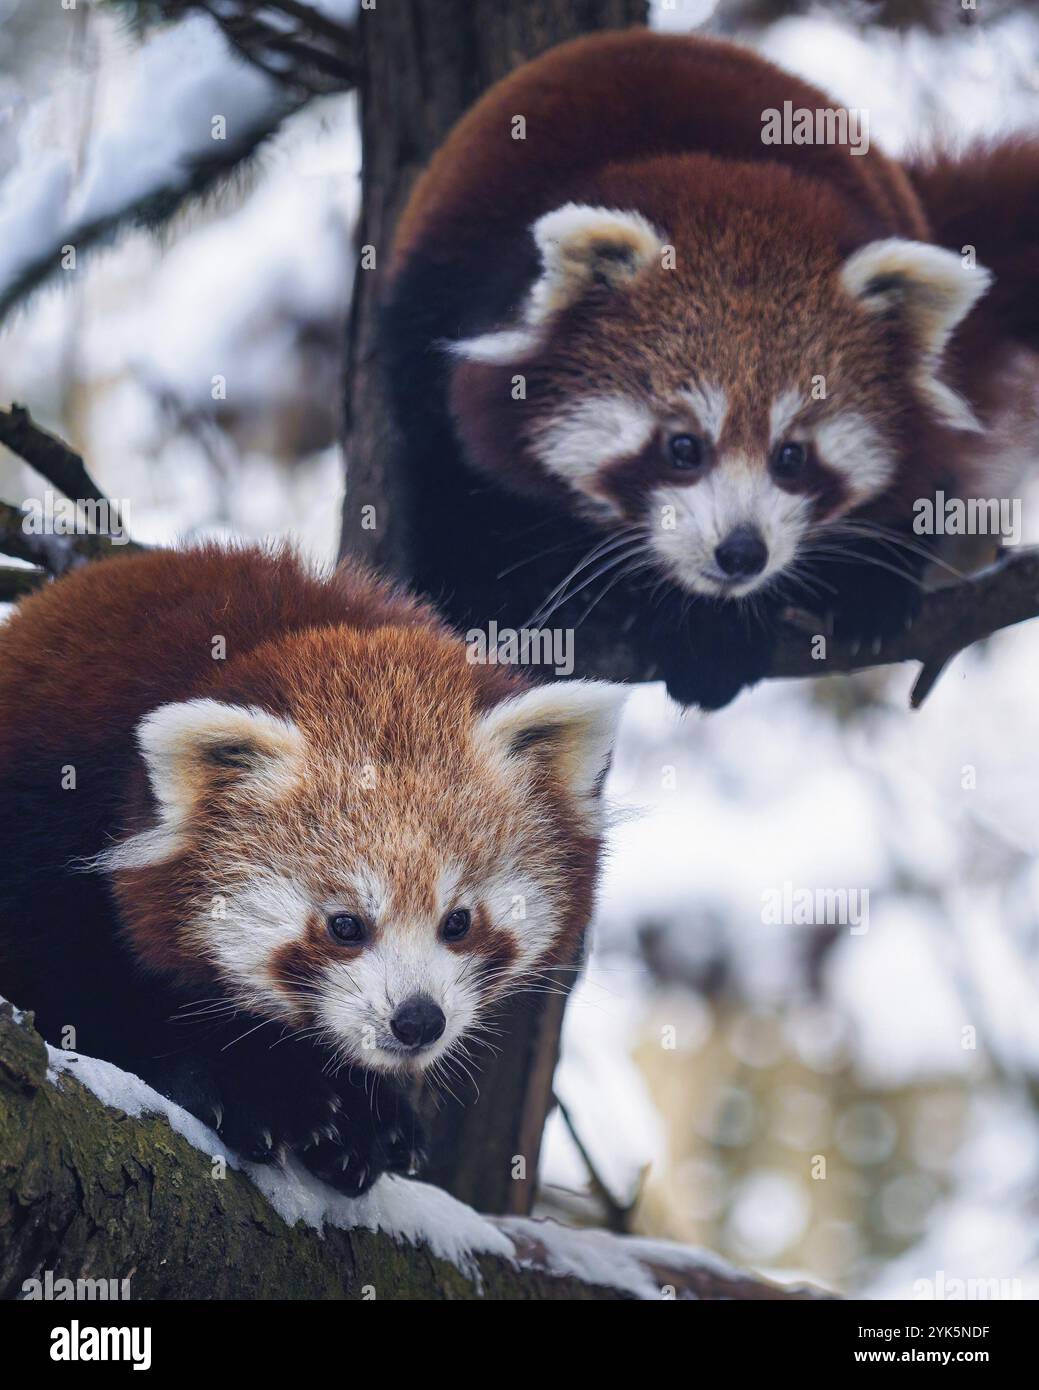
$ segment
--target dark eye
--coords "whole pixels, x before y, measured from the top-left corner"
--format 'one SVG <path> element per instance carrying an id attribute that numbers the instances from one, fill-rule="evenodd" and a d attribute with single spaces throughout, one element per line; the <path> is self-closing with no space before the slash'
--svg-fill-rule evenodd
<path id="1" fill-rule="evenodd" d="M 471 915 L 468 909 L 457 909 L 448 914 L 443 923 L 441 933 L 444 940 L 451 942 L 457 941 L 466 936 L 470 929 L 471 923 Z"/>
<path id="2" fill-rule="evenodd" d="M 669 441 L 669 451 L 672 464 L 678 469 L 694 469 L 701 464 L 703 457 L 703 447 L 701 441 L 695 436 L 688 434 L 680 434 L 671 437 Z"/>
<path id="3" fill-rule="evenodd" d="M 807 450 L 803 444 L 791 441 L 782 444 L 776 452 L 772 465 L 773 476 L 782 481 L 795 481 L 801 476 L 807 463 Z"/>
<path id="4" fill-rule="evenodd" d="M 336 940 L 346 944 L 359 944 L 365 940 L 367 932 L 364 922 L 356 916 L 351 914 L 340 913 L 329 916 L 328 921 L 328 928 L 330 933 Z"/>

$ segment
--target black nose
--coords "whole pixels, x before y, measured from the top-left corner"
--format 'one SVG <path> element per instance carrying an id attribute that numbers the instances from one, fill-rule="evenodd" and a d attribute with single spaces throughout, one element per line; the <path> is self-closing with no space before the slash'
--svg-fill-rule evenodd
<path id="1" fill-rule="evenodd" d="M 390 1022 L 391 1031 L 403 1046 L 410 1048 L 418 1048 L 428 1046 L 441 1036 L 446 1026 L 446 1018 L 441 1008 L 429 996 L 417 995 L 408 999 L 398 1007 Z"/>
<path id="2" fill-rule="evenodd" d="M 715 558 L 720 569 L 727 577 L 735 579 L 748 578 L 758 574 L 764 569 L 768 558 L 767 548 L 760 534 L 752 527 L 738 527 L 716 548 Z"/>

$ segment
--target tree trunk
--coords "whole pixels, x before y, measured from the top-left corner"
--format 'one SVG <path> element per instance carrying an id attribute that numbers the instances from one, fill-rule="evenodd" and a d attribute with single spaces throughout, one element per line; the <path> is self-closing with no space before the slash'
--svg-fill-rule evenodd
<path id="1" fill-rule="evenodd" d="M 74 1063 L 56 1078 L 48 1069 L 48 1051 L 27 1017 L 0 1002 L 0 1299 L 25 1297 L 27 1281 L 45 1279 L 128 1280 L 132 1299 L 563 1299 L 686 1298 L 773 1299 L 822 1297 L 817 1291 L 779 1287 L 690 1250 L 593 1232 L 569 1232 L 548 1222 L 484 1220 L 454 1203 L 448 1215 L 452 1233 L 480 1232 L 448 1260 L 420 1242 L 395 1239 L 387 1230 L 285 1223 L 245 1173 L 230 1168 L 217 1178 L 211 1157 L 174 1131 L 163 1114 L 133 1116 L 107 1106 L 74 1077 Z M 424 1194 L 435 1199 L 440 1227 L 446 1198 L 416 1183 L 404 1207 L 413 1212 Z M 594 1279 L 577 1271 L 599 1269 Z"/>
<path id="2" fill-rule="evenodd" d="M 646 22 L 647 0 L 535 0 L 520 6 L 505 0 L 397 0 L 394 4 L 360 12 L 358 23 L 361 52 L 362 208 L 357 245 L 374 250 L 374 268 L 359 256 L 347 342 L 345 451 L 347 466 L 341 549 L 409 582 L 416 574 L 409 534 L 411 478 L 405 454 L 394 439 L 373 337 L 382 271 L 388 263 L 394 228 L 414 181 L 454 123 L 485 88 L 549 47 L 586 32 Z M 481 1067 L 479 1104 L 464 1106 L 448 1100 L 433 1119 L 434 1180 L 482 1211 L 527 1213 L 533 1199 L 542 1128 L 549 1103 L 564 1007 L 556 995 L 531 996 L 502 1015 L 503 1056 Z"/>

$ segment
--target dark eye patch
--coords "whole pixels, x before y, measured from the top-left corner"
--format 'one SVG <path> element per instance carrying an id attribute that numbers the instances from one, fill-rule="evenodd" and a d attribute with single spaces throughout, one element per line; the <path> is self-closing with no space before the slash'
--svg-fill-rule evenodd
<path id="1" fill-rule="evenodd" d="M 656 488 L 663 485 L 680 487 L 693 486 L 705 476 L 712 466 L 711 456 L 705 447 L 702 461 L 696 468 L 676 468 L 668 444 L 672 431 L 665 434 L 657 432 L 638 454 L 614 461 L 603 469 L 599 481 L 599 489 L 617 508 L 627 520 L 638 520 L 644 515 L 648 495 Z"/>
<path id="2" fill-rule="evenodd" d="M 804 496 L 812 501 L 812 520 L 820 521 L 840 510 L 847 504 L 850 496 L 848 484 L 842 475 L 822 461 L 812 445 L 803 445 L 805 452 L 804 461 L 793 476 L 784 477 L 781 471 L 772 474 L 775 485 L 790 494 Z"/>

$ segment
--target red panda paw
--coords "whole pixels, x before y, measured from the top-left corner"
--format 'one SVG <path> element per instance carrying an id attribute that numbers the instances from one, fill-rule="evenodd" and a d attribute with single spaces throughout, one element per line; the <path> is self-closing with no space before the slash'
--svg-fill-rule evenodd
<path id="1" fill-rule="evenodd" d="M 920 608 L 923 590 L 921 580 L 923 566 L 918 557 L 885 555 L 879 562 L 851 564 L 823 572 L 822 578 L 830 586 L 827 596 L 828 626 L 837 640 L 850 643 L 854 652 L 863 650 L 878 654 L 885 643 L 911 626 Z"/>
<path id="2" fill-rule="evenodd" d="M 229 1148 L 248 1162 L 272 1163 L 280 1160 L 286 1151 L 332 1135 L 341 1104 L 338 1088 L 323 1072 L 329 1057 L 314 1046 L 289 1043 L 271 1048 L 266 1041 L 261 1047 L 244 1039 L 213 1056 L 192 1053 L 179 1056 L 148 1077 L 153 1086 L 214 1128 Z"/>
<path id="3" fill-rule="evenodd" d="M 425 1163 L 425 1138 L 418 1121 L 405 1097 L 383 1078 L 376 1081 L 376 1088 L 370 1098 L 371 1081 L 367 1084 L 345 1084 L 340 1091 L 340 1108 L 331 1134 L 298 1149 L 298 1156 L 306 1168 L 321 1180 L 348 1196 L 356 1197 L 365 1193 L 384 1172 L 414 1176 Z"/>
<path id="4" fill-rule="evenodd" d="M 685 706 L 697 706 L 707 711 L 723 708 L 743 690 L 766 676 L 771 662 L 775 631 L 771 611 L 762 604 L 760 612 L 750 613 L 734 603 L 691 602 L 681 594 L 667 597 L 655 611 L 653 629 L 647 634 L 648 656 L 659 678 L 664 680 L 670 697 Z"/>

